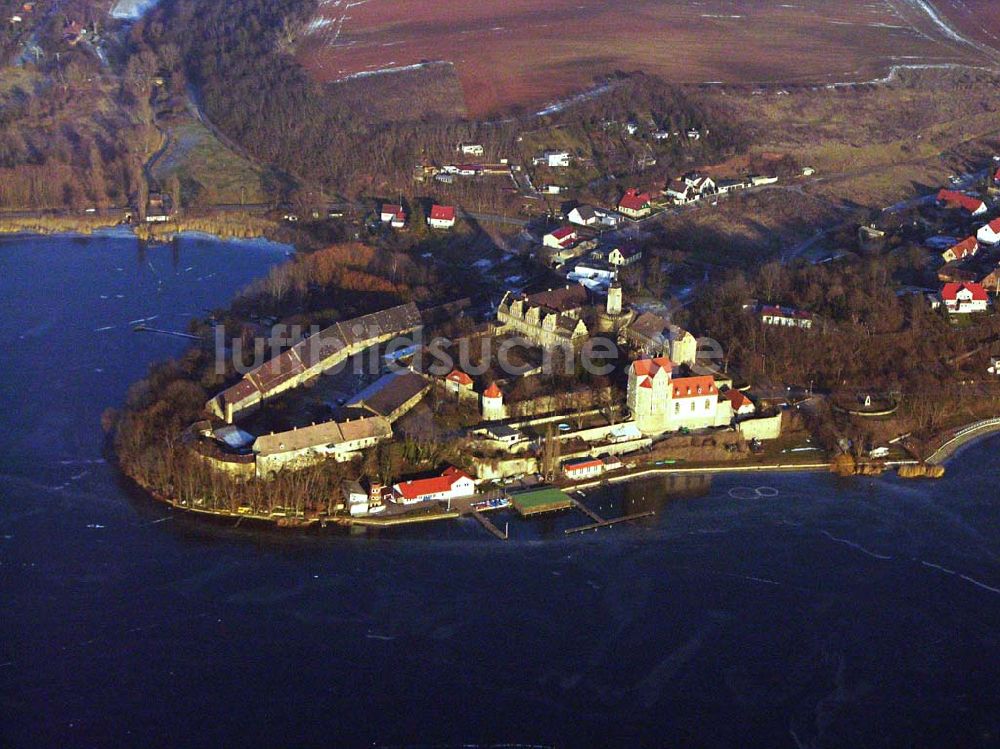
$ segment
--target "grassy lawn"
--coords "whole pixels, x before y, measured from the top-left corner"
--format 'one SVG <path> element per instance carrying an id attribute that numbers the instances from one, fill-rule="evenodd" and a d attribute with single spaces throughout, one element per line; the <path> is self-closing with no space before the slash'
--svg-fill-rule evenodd
<path id="1" fill-rule="evenodd" d="M 265 202 L 266 196 L 263 187 L 263 170 L 227 148 L 214 137 L 202 124 L 191 118 L 184 116 L 169 122 L 170 146 L 154 167 L 154 176 L 163 184 L 173 174 L 178 175 L 182 190 L 182 202 L 186 205 L 203 205 Z"/>

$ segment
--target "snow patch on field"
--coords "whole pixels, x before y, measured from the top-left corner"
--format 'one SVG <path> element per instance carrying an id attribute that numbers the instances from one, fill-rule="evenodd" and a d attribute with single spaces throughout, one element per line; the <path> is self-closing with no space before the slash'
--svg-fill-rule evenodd
<path id="1" fill-rule="evenodd" d="M 117 0 L 111 11 L 110 15 L 114 18 L 126 20 L 135 20 L 140 18 L 153 7 L 157 4 L 158 0 Z"/>

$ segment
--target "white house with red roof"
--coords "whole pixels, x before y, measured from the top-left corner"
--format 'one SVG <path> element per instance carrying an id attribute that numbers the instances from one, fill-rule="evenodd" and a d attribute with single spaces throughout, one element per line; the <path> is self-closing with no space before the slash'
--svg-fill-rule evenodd
<path id="1" fill-rule="evenodd" d="M 406 505 L 429 501 L 445 501 L 472 496 L 475 492 L 475 482 L 469 475 L 455 467 L 449 467 L 440 476 L 397 483 L 393 487 L 393 498 L 395 502 Z"/>
<path id="2" fill-rule="evenodd" d="M 588 456 L 572 459 L 565 461 L 562 465 L 563 472 L 567 479 L 577 481 L 597 477 L 603 474 L 605 467 L 604 461 L 598 458 Z"/>
<path id="3" fill-rule="evenodd" d="M 685 428 L 694 429 L 727 425 L 732 422 L 733 414 L 730 401 L 725 399 L 720 400 L 720 394 L 712 375 L 674 377 L 674 365 L 666 356 L 653 359 L 639 359 L 632 364 L 629 370 L 627 404 L 636 425 L 643 434 L 654 435 Z"/>
<path id="4" fill-rule="evenodd" d="M 434 229 L 441 229 L 445 230 L 453 228 L 456 222 L 456 208 L 453 206 L 445 206 L 436 204 L 432 206 L 428 219 L 428 225 Z"/>
<path id="5" fill-rule="evenodd" d="M 394 228 L 401 228 L 405 227 L 406 221 L 406 214 L 402 206 L 391 204 L 385 204 L 381 207 L 380 216 L 380 221 L 384 224 L 389 224 Z"/>
<path id="6" fill-rule="evenodd" d="M 458 393 L 462 391 L 472 392 L 474 383 L 471 377 L 464 372 L 458 369 L 453 369 L 445 378 L 446 387 L 451 392 Z"/>
<path id="7" fill-rule="evenodd" d="M 569 225 L 555 230 L 547 234 L 543 238 L 543 246 L 556 249 L 567 249 L 576 244 L 579 238 L 577 230 Z"/>
<path id="8" fill-rule="evenodd" d="M 629 188 L 619 202 L 618 207 L 618 211 L 624 215 L 634 219 L 642 218 L 650 215 L 652 211 L 652 195 L 647 192 L 642 192 L 635 188 Z"/>
<path id="9" fill-rule="evenodd" d="M 979 244 L 976 236 L 971 236 L 949 248 L 942 254 L 942 258 L 947 262 L 960 261 L 975 256 L 979 249 Z"/>
<path id="10" fill-rule="evenodd" d="M 987 206 L 981 199 L 959 192 L 942 188 L 937 195 L 937 202 L 940 207 L 952 209 L 960 209 L 972 216 L 978 216 L 987 212 Z"/>
<path id="11" fill-rule="evenodd" d="M 977 233 L 976 238 L 980 244 L 991 246 L 995 246 L 1000 244 L 1000 218 L 997 218 L 980 228 Z"/>
<path id="12" fill-rule="evenodd" d="M 975 283 L 950 283 L 943 286 L 940 293 L 942 302 L 951 314 L 967 314 L 986 311 L 989 303 L 989 294 L 981 284 Z"/>

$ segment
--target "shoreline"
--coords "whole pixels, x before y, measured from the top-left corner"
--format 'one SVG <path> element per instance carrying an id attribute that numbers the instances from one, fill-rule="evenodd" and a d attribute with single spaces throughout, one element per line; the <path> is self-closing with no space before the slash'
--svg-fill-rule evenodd
<path id="1" fill-rule="evenodd" d="M 239 513 L 226 510 L 211 510 L 180 503 L 144 486 L 130 477 L 124 474 L 150 498 L 175 510 L 215 519 L 236 519 L 238 523 L 244 520 L 257 524 L 265 524 L 277 530 L 325 528 L 329 525 L 348 528 L 356 526 L 370 528 L 416 525 L 439 521 L 472 517 L 472 513 L 447 510 L 409 515 L 353 517 L 340 515 L 306 516 L 277 516 Z M 807 473 L 830 472 L 830 462 L 820 463 L 789 464 L 785 463 L 675 468 L 669 467 L 644 469 L 597 480 L 572 484 L 556 485 L 558 489 L 567 493 L 605 487 L 611 485 L 627 483 L 655 476 L 687 474 L 702 475 L 717 475 L 747 473 Z M 917 461 L 894 461 L 883 464 L 886 469 L 897 469 L 901 466 L 917 464 Z"/>
<path id="2" fill-rule="evenodd" d="M 265 240 L 294 247 L 293 242 L 279 240 L 274 237 L 283 228 L 280 223 L 249 213 L 212 212 L 204 215 L 181 217 L 162 223 L 130 223 L 98 217 L 90 218 L 85 216 L 11 217 L 0 214 L 0 240 L 48 237 L 63 237 L 84 238 L 107 236 L 131 236 L 138 240 L 153 243 L 167 243 L 177 236 L 188 235 L 200 235 L 221 241 L 244 240 Z"/>

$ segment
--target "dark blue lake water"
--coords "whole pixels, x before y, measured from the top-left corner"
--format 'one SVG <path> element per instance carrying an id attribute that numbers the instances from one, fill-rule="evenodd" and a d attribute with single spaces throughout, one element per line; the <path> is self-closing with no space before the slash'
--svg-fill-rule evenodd
<path id="1" fill-rule="evenodd" d="M 132 332 L 130 323 L 145 317 L 161 328 L 182 330 L 190 316 L 221 304 L 286 254 L 276 246 L 185 239 L 172 246 L 143 249 L 132 238 L 20 239 L 0 241 L 0 393 L 0 745 L 5 747 L 146 746 L 442 746 L 513 743 L 567 747 L 997 747 L 1000 739 L 1000 440 L 966 448 L 940 483 L 906 483 L 894 478 L 841 480 L 823 474 L 654 480 L 586 498 L 607 512 L 657 510 L 651 522 L 565 538 L 561 529 L 586 522 L 581 516 L 511 523 L 511 542 L 500 543 L 471 521 L 366 536 L 285 534 L 208 524 L 177 515 L 133 493 L 104 459 L 99 421 L 103 408 L 117 404 L 151 361 L 181 352 L 181 340 Z"/>

